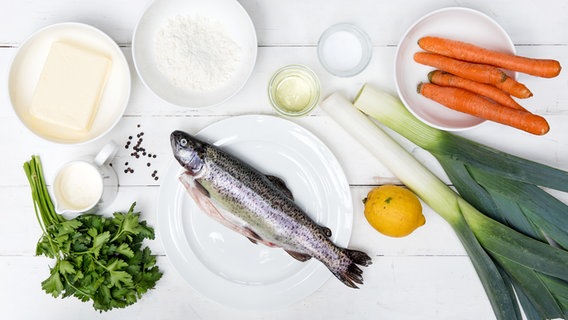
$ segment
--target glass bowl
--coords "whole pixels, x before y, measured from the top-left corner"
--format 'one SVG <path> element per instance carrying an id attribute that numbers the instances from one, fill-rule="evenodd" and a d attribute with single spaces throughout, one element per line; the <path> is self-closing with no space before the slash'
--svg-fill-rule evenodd
<path id="1" fill-rule="evenodd" d="M 283 115 L 293 117 L 302 116 L 307 114 L 312 111 L 319 102 L 320 98 L 320 83 L 318 77 L 312 70 L 305 66 L 301 65 L 289 65 L 281 68 L 275 72 L 270 81 L 268 87 L 268 93 L 270 101 L 275 110 Z"/>
<path id="2" fill-rule="evenodd" d="M 347 23 L 340 23 L 329 27 L 321 36 L 318 42 L 318 57 L 321 64 L 327 71 L 336 76 L 343 77 L 350 77 L 358 74 L 365 69 L 368 65 L 372 56 L 372 44 L 370 39 L 366 33 L 355 25 Z"/>

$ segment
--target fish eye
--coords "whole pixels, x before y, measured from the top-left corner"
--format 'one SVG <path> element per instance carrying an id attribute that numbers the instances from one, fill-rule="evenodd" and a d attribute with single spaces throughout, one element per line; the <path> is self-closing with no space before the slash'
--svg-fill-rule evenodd
<path id="1" fill-rule="evenodd" d="M 182 138 L 180 141 L 180 145 L 184 147 L 187 146 L 188 142 L 185 138 Z"/>

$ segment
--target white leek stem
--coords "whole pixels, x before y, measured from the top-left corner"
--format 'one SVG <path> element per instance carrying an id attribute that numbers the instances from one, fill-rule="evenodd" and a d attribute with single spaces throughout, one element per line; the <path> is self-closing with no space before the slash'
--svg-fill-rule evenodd
<path id="1" fill-rule="evenodd" d="M 424 202 L 450 222 L 462 219 L 457 202 L 458 195 L 433 174 L 366 116 L 355 108 L 352 103 L 340 94 L 336 92 L 321 102 L 320 106 L 338 123 L 369 151 L 409 188 L 419 196 Z"/>

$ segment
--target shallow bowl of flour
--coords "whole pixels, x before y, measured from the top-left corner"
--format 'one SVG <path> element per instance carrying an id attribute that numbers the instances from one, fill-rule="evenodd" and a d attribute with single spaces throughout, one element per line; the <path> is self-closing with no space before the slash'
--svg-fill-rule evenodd
<path id="1" fill-rule="evenodd" d="M 257 40 L 255 28 L 248 14 L 236 0 L 157 0 L 148 7 L 139 20 L 134 33 L 132 43 L 133 61 L 138 74 L 145 86 L 163 100 L 173 105 L 192 108 L 199 108 L 217 105 L 224 102 L 240 91 L 250 77 L 256 61 L 257 51 Z"/>

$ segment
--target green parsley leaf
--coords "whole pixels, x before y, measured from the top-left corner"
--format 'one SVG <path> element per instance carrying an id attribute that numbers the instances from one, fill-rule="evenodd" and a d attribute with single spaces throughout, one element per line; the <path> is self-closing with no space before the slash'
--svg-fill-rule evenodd
<path id="1" fill-rule="evenodd" d="M 46 293 L 50 294 L 54 297 L 58 297 L 64 289 L 59 272 L 54 268 L 53 268 L 49 277 L 41 283 L 42 285 L 42 289 L 47 292 Z"/>
<path id="2" fill-rule="evenodd" d="M 115 250 L 115 252 L 123 255 L 127 257 L 127 258 L 131 258 L 134 257 L 134 253 L 132 249 L 125 243 L 121 243 Z"/>
<path id="3" fill-rule="evenodd" d="M 92 246 L 91 251 L 94 254 L 95 258 L 99 258 L 99 253 L 101 249 L 109 240 L 111 236 L 109 231 L 105 231 L 105 232 L 99 234 L 95 237 L 94 237 Z"/>
<path id="4" fill-rule="evenodd" d="M 121 284 L 126 285 L 131 285 L 132 283 L 132 277 L 128 272 L 124 271 L 111 271 L 109 272 L 110 276 L 110 287 L 115 287 L 113 286 L 121 287 Z"/>
<path id="5" fill-rule="evenodd" d="M 68 220 L 55 225 L 57 229 L 57 236 L 68 235 L 66 234 L 74 233 L 82 224 L 80 221 L 76 220 Z"/>
<path id="6" fill-rule="evenodd" d="M 76 271 L 74 267 L 69 261 L 65 260 L 61 260 L 57 265 L 58 268 L 60 273 L 63 274 L 75 274 L 76 272 Z"/>

